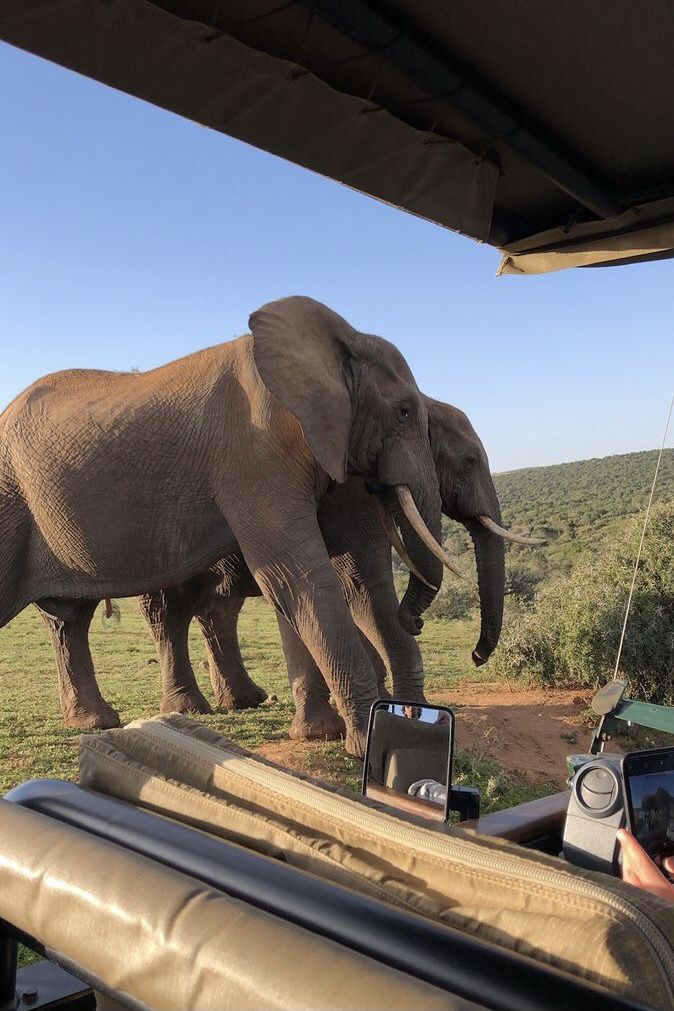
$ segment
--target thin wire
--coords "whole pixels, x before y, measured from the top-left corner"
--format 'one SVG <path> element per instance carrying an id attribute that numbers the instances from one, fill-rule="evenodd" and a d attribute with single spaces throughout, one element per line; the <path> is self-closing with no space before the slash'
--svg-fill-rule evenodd
<path id="1" fill-rule="evenodd" d="M 645 517 L 630 588 L 614 670 L 614 679 L 617 678 L 619 667 L 635 585 L 650 512 L 668 431 L 674 405 L 674 394 L 670 404 L 653 480 Z"/>

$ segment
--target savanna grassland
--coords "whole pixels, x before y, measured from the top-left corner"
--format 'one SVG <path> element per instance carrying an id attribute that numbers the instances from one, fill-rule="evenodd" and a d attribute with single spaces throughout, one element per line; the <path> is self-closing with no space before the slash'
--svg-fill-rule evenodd
<path id="1" fill-rule="evenodd" d="M 19 782 L 35 777 L 77 778 L 77 745 L 80 732 L 64 728 L 58 703 L 57 677 L 48 634 L 37 611 L 30 607 L 0 632 L 0 790 L 4 792 Z M 246 748 L 254 749 L 266 743 L 287 741 L 293 710 L 276 623 L 271 609 L 260 599 L 250 599 L 242 610 L 239 627 L 243 658 L 252 675 L 268 691 L 272 700 L 258 709 L 235 712 L 220 710 L 198 718 Z M 160 677 L 154 646 L 134 600 L 120 600 L 121 621 L 106 620 L 100 606 L 92 622 L 90 639 L 101 692 L 119 711 L 123 722 L 157 714 L 160 696 Z M 460 685 L 462 681 L 478 682 L 489 677 L 487 668 L 477 672 L 470 661 L 470 651 L 479 631 L 475 619 L 458 622 L 428 621 L 424 630 L 423 645 L 429 695 Z M 483 788 L 486 810 L 506 806 L 547 792 L 544 784 L 529 785 L 522 777 L 503 772 L 487 749 L 481 746 L 479 752 L 458 757 L 457 776 Z M 308 771 L 358 791 L 361 772 L 359 763 L 345 754 L 340 742 L 325 742 L 302 748 L 303 764 Z M 197 679 L 204 694 L 212 701 L 204 643 L 196 627 L 191 630 L 190 650 Z"/>
<path id="2" fill-rule="evenodd" d="M 526 530 L 548 539 L 542 551 L 544 574 L 553 578 L 572 569 L 582 557 L 599 549 L 604 541 L 622 530 L 630 517 L 643 513 L 648 500 L 658 455 L 657 450 L 573 462 L 554 466 L 522 469 L 495 475 L 495 483 L 501 503 L 505 525 Z M 674 448 L 663 452 L 654 502 L 674 501 Z M 522 549 L 515 549 L 519 558 Z"/>
<path id="3" fill-rule="evenodd" d="M 619 530 L 646 504 L 656 454 L 649 452 L 508 473 L 495 476 L 506 524 L 548 537 L 547 545 L 536 550 L 508 547 L 506 613 L 512 621 L 546 586 L 567 575 L 599 550 L 605 537 Z M 42 776 L 76 779 L 78 732 L 63 727 L 58 701 L 57 676 L 47 632 L 36 609 L 30 607 L 0 631 L 0 788 L 3 792 L 27 778 Z M 420 640 L 427 673 L 427 694 L 431 699 L 446 690 L 495 680 L 495 662 L 476 671 L 469 656 L 478 634 L 477 600 L 472 553 L 466 534 L 455 524 L 446 528 L 448 548 L 457 555 L 467 578 L 447 582 L 427 621 Z M 262 600 L 249 600 L 240 615 L 240 638 L 244 660 L 252 676 L 273 698 L 259 709 L 231 713 L 221 710 L 200 719 L 247 748 L 287 742 L 292 706 L 275 618 Z M 154 647 L 134 600 L 118 601 L 122 620 L 104 619 L 100 607 L 91 625 L 92 650 L 102 693 L 119 711 L 124 722 L 157 713 L 161 691 Z M 498 749 L 482 742 L 457 756 L 457 778 L 482 788 L 484 811 L 498 809 L 550 791 L 552 787 L 500 768 Z M 324 742 L 300 749 L 304 769 L 358 790 L 360 764 L 347 756 L 338 742 Z M 191 631 L 190 652 L 202 692 L 212 701 L 204 644 L 196 627 Z M 674 449 L 665 454 L 656 500 L 674 500 Z"/>

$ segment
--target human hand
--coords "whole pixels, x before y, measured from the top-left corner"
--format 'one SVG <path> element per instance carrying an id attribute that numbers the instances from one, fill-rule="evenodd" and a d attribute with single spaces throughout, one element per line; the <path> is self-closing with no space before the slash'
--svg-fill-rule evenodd
<path id="1" fill-rule="evenodd" d="M 630 884 L 644 889 L 661 898 L 674 901 L 674 883 L 668 880 L 634 837 L 626 830 L 620 829 L 616 835 L 621 846 L 622 856 L 622 874 L 623 880 Z M 668 857 L 663 864 L 668 873 L 674 873 L 674 858 Z"/>

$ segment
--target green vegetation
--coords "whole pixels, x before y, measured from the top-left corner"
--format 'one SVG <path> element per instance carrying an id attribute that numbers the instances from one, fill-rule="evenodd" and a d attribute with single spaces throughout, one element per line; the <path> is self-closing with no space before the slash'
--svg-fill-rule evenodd
<path id="1" fill-rule="evenodd" d="M 548 540 L 546 547 L 534 553 L 519 547 L 509 548 L 510 567 L 538 572 L 540 580 L 568 572 L 583 555 L 598 548 L 607 537 L 623 529 L 626 518 L 643 511 L 647 503 L 658 454 L 656 450 L 587 460 L 547 467 L 529 468 L 495 475 L 495 484 L 500 498 L 505 526 L 518 530 L 525 529 Z M 663 454 L 655 500 L 661 502 L 674 500 L 674 449 L 667 449 Z"/>
<path id="2" fill-rule="evenodd" d="M 77 779 L 77 750 L 79 731 L 64 728 L 59 707 L 55 663 L 46 630 L 35 608 L 29 608 L 0 632 L 0 793 L 33 776 Z M 236 712 L 219 711 L 199 719 L 243 746 L 254 749 L 267 742 L 287 741 L 293 710 L 276 623 L 269 607 L 262 600 L 249 600 L 241 613 L 240 634 L 244 660 L 257 681 L 276 699 L 259 709 Z M 160 696 L 159 672 L 154 647 L 134 600 L 120 600 L 121 621 L 103 619 L 103 607 L 96 612 L 91 630 L 92 651 L 103 695 L 117 708 L 124 722 L 156 714 Z M 475 620 L 452 622 L 428 620 L 421 640 L 427 671 L 427 688 L 430 696 L 466 680 L 489 679 L 489 670 L 473 668 L 469 655 L 479 632 Z M 480 754 L 459 758 L 458 770 L 485 791 L 485 811 L 505 806 L 545 793 L 545 788 L 531 786 L 524 779 L 504 774 L 486 748 Z M 340 742 L 326 742 L 307 749 L 306 770 L 359 792 L 360 764 L 346 755 Z M 191 631 L 190 648 L 197 679 L 204 694 L 212 700 L 203 641 L 195 626 Z"/>
<path id="3" fill-rule="evenodd" d="M 558 580 L 540 590 L 533 605 L 521 609 L 508 620 L 494 662 L 495 672 L 534 683 L 562 687 L 579 686 L 598 687 L 612 675 L 630 586 L 643 525 L 642 517 L 634 517 L 619 535 L 594 556 L 581 561 L 568 578 Z M 630 680 L 631 694 L 654 703 L 674 705 L 674 507 L 674 502 L 655 505 L 649 521 L 621 660 L 621 670 Z"/>
<path id="4" fill-rule="evenodd" d="M 501 643 L 489 667 L 489 673 L 554 687 L 588 687 L 600 685 L 612 674 L 638 541 L 657 459 L 657 450 L 530 469 L 494 475 L 506 527 L 547 537 L 546 546 L 531 548 L 510 544 L 506 548 L 506 618 Z M 672 567 L 674 480 L 674 449 L 663 452 L 651 524 L 621 665 L 638 697 L 674 704 L 674 573 Z M 445 543 L 465 574 L 462 583 L 448 576 L 428 615 L 438 618 L 467 618 L 477 613 L 478 601 L 472 547 L 464 529 L 445 520 Z"/>
<path id="5" fill-rule="evenodd" d="M 499 670 L 515 677 L 558 685 L 601 683 L 611 671 L 624 607 L 632 547 L 624 541 L 631 516 L 644 508 L 657 455 L 649 452 L 500 474 L 495 477 L 506 525 L 547 535 L 549 542 L 543 549 L 507 548 L 507 619 L 502 648 L 488 666 L 475 670 L 469 654 L 478 637 L 477 602 L 472 546 L 462 527 L 446 522 L 446 541 L 467 576 L 461 583 L 449 577 L 426 621 L 420 642 L 426 663 L 428 696 L 466 680 L 492 680 Z M 76 779 L 78 732 L 64 729 L 58 704 L 56 668 L 47 635 L 38 613 L 30 607 L 0 632 L 0 791 L 36 775 Z M 674 700 L 672 592 L 672 530 L 665 513 L 657 513 L 626 648 L 623 666 L 643 697 Z M 92 649 L 103 693 L 127 721 L 156 713 L 160 695 L 159 674 L 154 648 L 134 601 L 119 601 L 122 621 L 104 620 L 99 609 L 92 625 Z M 240 625 L 243 656 L 253 675 L 276 700 L 258 710 L 230 713 L 220 710 L 202 720 L 252 750 L 266 742 L 287 740 L 292 706 L 276 625 L 269 608 L 260 600 L 250 600 L 242 612 Z M 486 811 L 520 802 L 546 791 L 502 771 L 489 749 L 457 758 L 458 780 L 481 786 Z M 360 770 L 336 742 L 327 742 L 307 750 L 306 770 L 357 790 Z M 196 629 L 192 629 L 190 646 L 197 677 L 206 696 L 211 698 L 203 643 Z M 674 500 L 674 449 L 664 455 L 656 500 Z M 599 550 L 608 534 L 620 547 L 600 558 Z"/>
<path id="6" fill-rule="evenodd" d="M 656 450 L 581 461 L 546 467 L 528 468 L 494 475 L 494 482 L 501 502 L 504 526 L 517 531 L 524 531 L 546 538 L 547 544 L 535 549 L 511 544 L 507 545 L 506 594 L 519 601 L 531 601 L 538 589 L 570 573 L 578 563 L 600 550 L 607 539 L 621 537 L 632 515 L 642 515 L 647 503 L 658 454 Z M 466 580 L 462 587 L 447 578 L 432 612 L 439 617 L 465 617 L 477 607 L 477 592 L 470 539 L 462 527 L 445 519 L 445 543 L 451 554 L 458 559 Z M 654 502 L 674 501 L 674 449 L 666 449 L 663 454 Z"/>
<path id="7" fill-rule="evenodd" d="M 572 572 L 576 565 L 602 548 L 605 539 L 621 537 L 631 516 L 642 515 L 647 503 L 657 458 L 657 451 L 647 451 L 546 467 L 530 468 L 493 475 L 502 508 L 504 526 L 517 531 L 524 531 L 546 538 L 547 544 L 537 548 L 508 544 L 506 548 L 506 595 L 513 602 L 531 602 L 539 589 Z M 464 577 L 462 583 L 449 576 L 428 613 L 429 618 L 465 619 L 477 611 L 478 599 L 473 550 L 469 536 L 461 525 L 445 519 L 443 523 L 445 546 L 458 563 Z M 674 448 L 664 451 L 654 502 L 674 501 Z M 407 578 L 402 564 L 396 557 L 394 564 L 400 588 Z"/>

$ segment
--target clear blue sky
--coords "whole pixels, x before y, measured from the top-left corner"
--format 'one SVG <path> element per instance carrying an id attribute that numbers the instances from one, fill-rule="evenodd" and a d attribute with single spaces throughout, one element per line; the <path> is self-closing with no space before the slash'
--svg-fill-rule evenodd
<path id="1" fill-rule="evenodd" d="M 528 278 L 495 278 L 499 255 L 493 250 L 399 212 L 271 156 L 4 45 L 0 47 L 0 348 L 0 409 L 37 376 L 67 367 L 147 368 L 245 332 L 249 312 L 267 300 L 291 293 L 305 293 L 328 303 L 360 329 L 384 335 L 402 348 L 423 391 L 466 409 L 484 441 L 495 471 L 656 447 L 660 439 L 674 380 L 674 261 Z"/>

